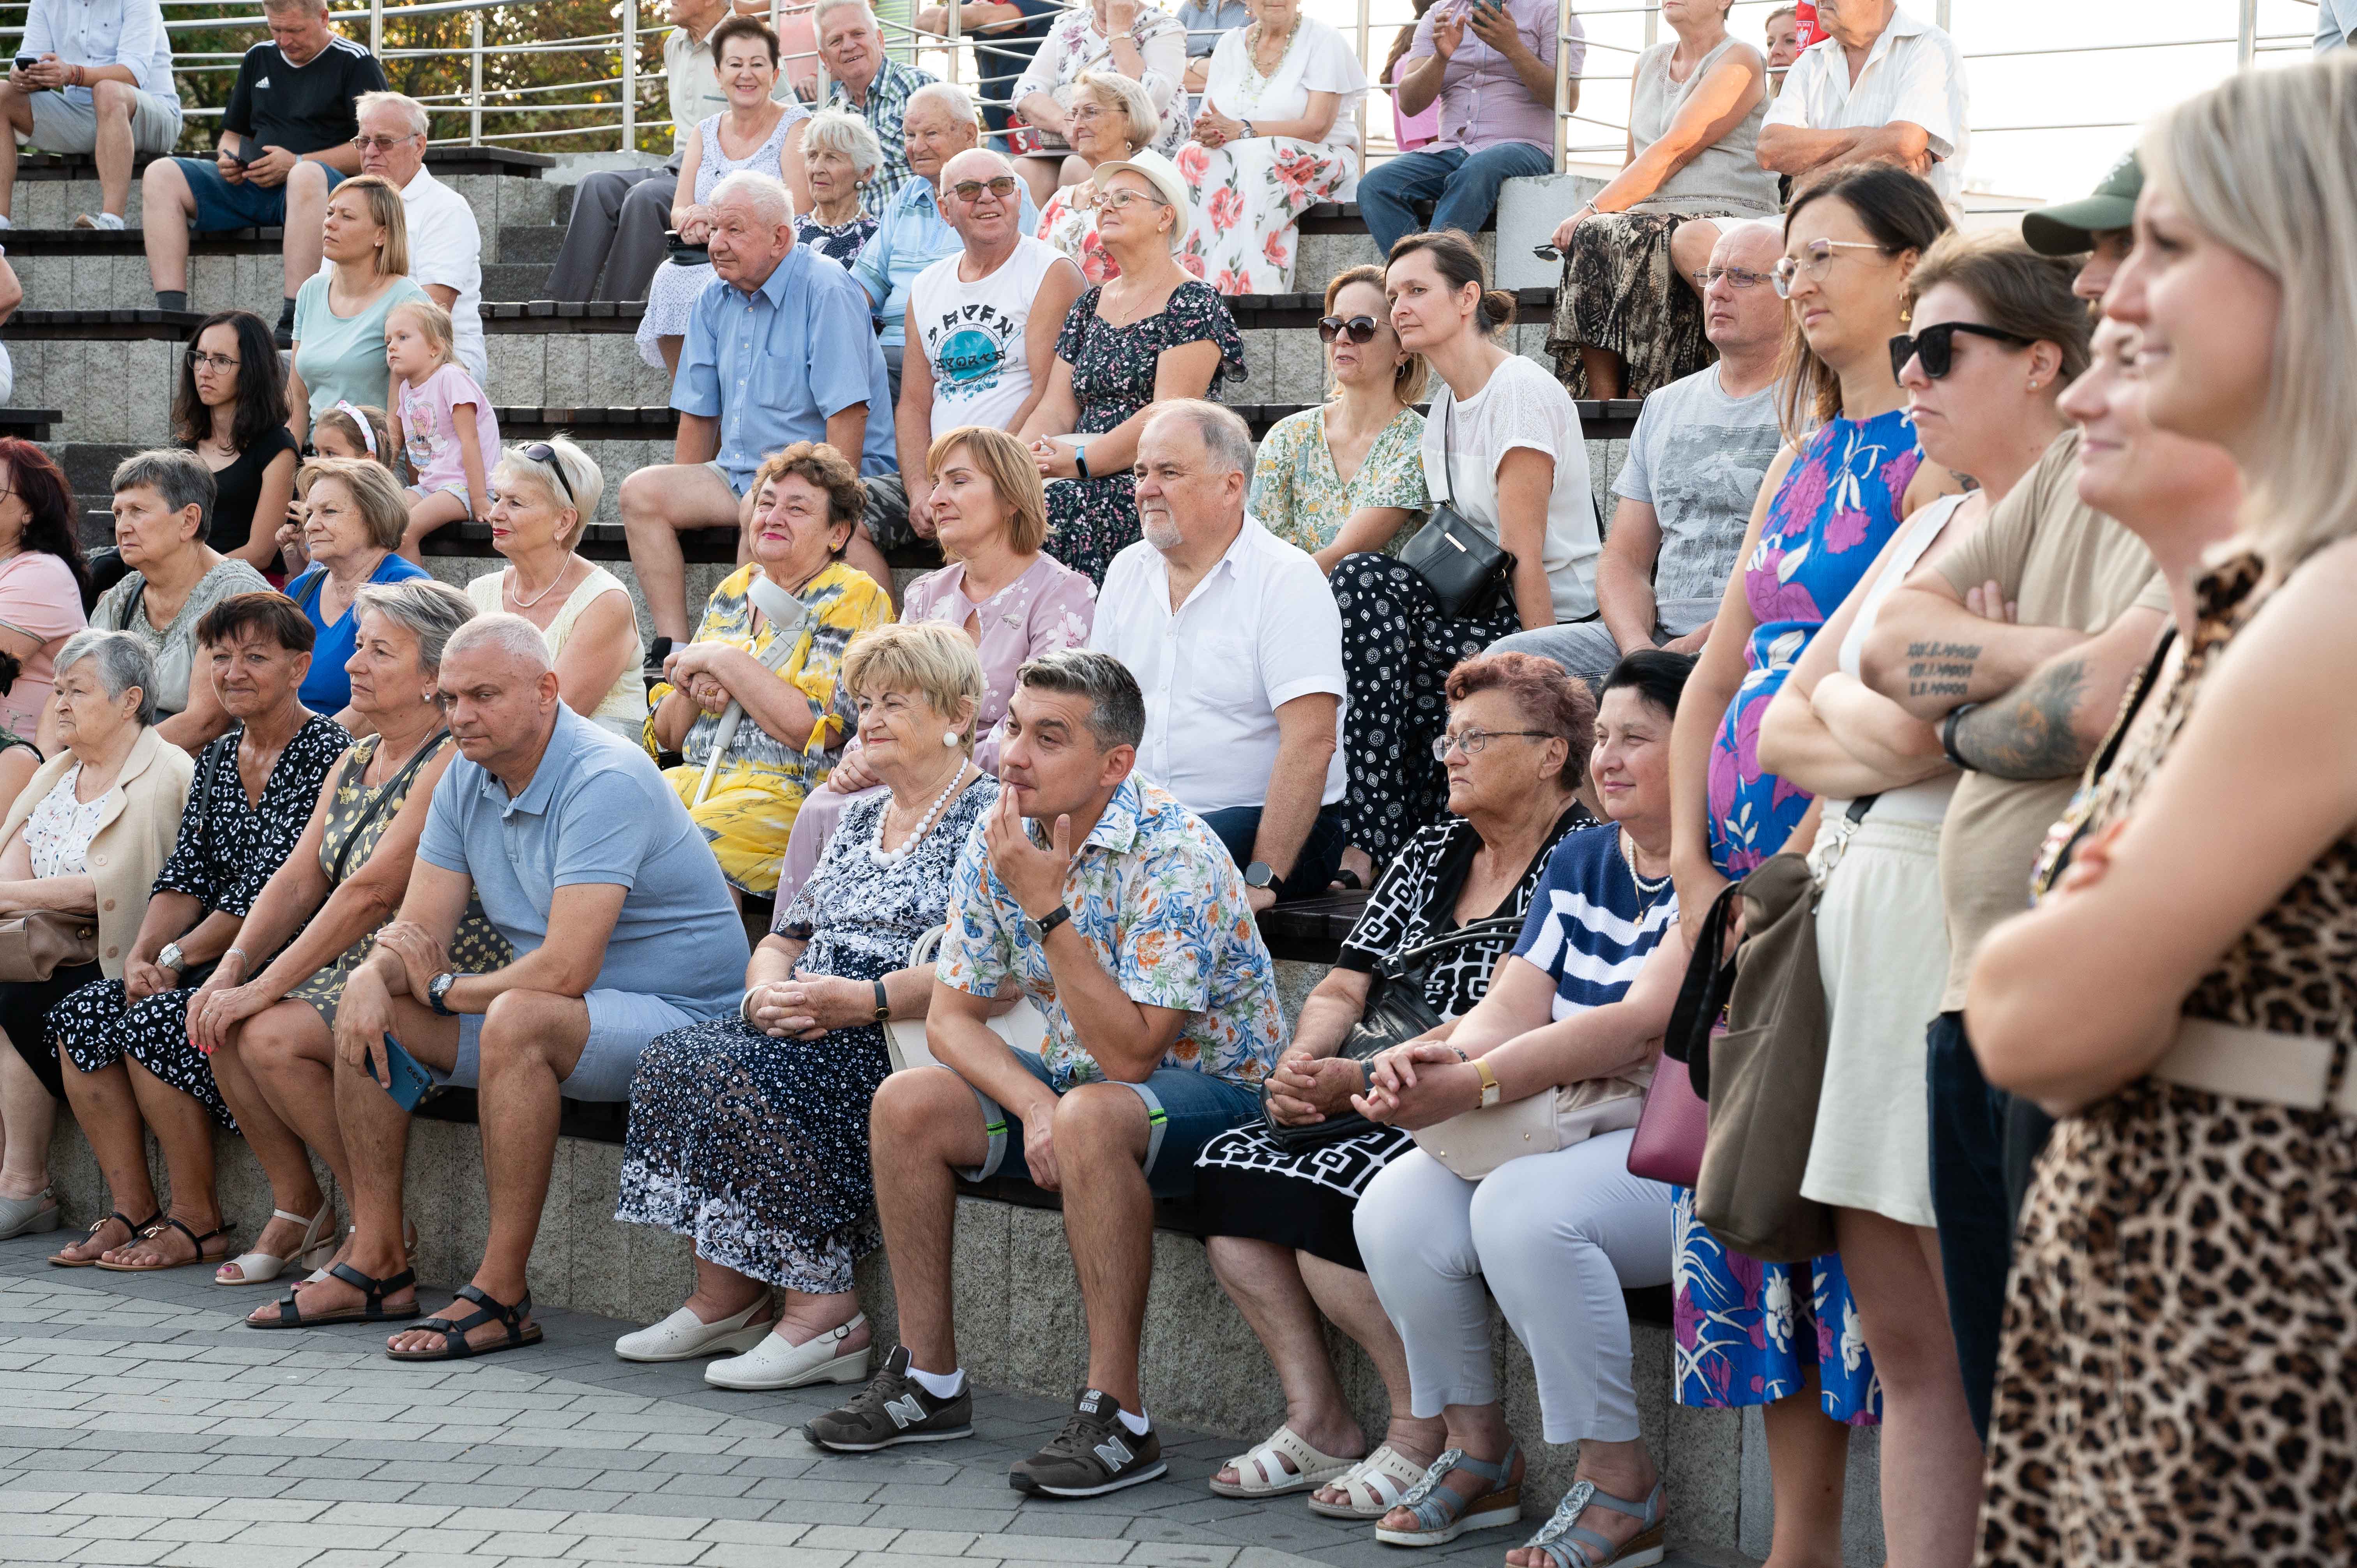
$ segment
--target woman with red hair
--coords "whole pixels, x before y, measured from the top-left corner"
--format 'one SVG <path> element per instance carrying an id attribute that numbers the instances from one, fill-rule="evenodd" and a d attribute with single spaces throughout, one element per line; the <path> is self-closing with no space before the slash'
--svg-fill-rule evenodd
<path id="1" fill-rule="evenodd" d="M 0 726 L 27 736 L 33 736 L 53 684 L 53 657 L 70 635 L 85 627 L 88 575 L 73 527 L 74 500 L 70 486 L 55 462 L 36 445 L 20 437 L 0 438 Z"/>

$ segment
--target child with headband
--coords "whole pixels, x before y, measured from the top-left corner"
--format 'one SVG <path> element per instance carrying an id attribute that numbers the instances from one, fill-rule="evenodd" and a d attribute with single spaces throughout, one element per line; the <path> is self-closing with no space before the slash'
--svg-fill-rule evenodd
<path id="1" fill-rule="evenodd" d="M 384 325 L 387 363 L 399 384 L 393 425 L 394 442 L 405 450 L 414 482 L 409 489 L 410 520 L 400 553 L 417 563 L 421 541 L 435 530 L 455 521 L 489 517 L 488 476 L 490 457 L 500 450 L 498 426 L 486 392 L 456 358 L 452 317 L 438 303 L 424 298 L 405 300 L 388 311 Z"/>

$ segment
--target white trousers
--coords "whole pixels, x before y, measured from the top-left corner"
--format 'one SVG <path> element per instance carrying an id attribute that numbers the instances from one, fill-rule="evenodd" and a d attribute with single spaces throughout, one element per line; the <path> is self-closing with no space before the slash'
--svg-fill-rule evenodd
<path id="1" fill-rule="evenodd" d="M 1631 1334 L 1622 1291 L 1668 1283 L 1672 1271 L 1672 1202 L 1669 1186 L 1630 1175 L 1626 1164 L 1634 1132 L 1624 1129 L 1559 1151 L 1512 1160 L 1478 1183 L 1461 1179 L 1419 1148 L 1393 1162 L 1372 1179 L 1356 1209 L 1355 1230 L 1371 1280 L 1406 1350 L 1415 1416 L 1435 1418 L 1448 1405 L 1483 1405 L 1499 1400 L 1484 1283 L 1534 1363 L 1546 1442 L 1631 1441 L 1640 1435 L 1631 1370 Z"/>

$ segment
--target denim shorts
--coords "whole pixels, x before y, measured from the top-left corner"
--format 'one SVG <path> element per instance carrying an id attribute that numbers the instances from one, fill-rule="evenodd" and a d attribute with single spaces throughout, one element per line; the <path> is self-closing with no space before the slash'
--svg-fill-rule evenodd
<path id="1" fill-rule="evenodd" d="M 283 225 L 285 212 L 285 185 L 265 188 L 248 180 L 234 185 L 224 179 L 215 158 L 176 157 L 194 199 L 195 215 L 191 227 L 194 232 L 210 233 L 245 228 Z M 345 177 L 339 170 L 322 165 L 330 190 Z"/>
<path id="2" fill-rule="evenodd" d="M 655 995 L 616 990 L 591 990 L 582 998 L 589 1012 L 589 1036 L 571 1075 L 559 1084 L 564 1097 L 583 1101 L 627 1102 L 640 1055 L 657 1036 L 707 1021 Z M 483 1015 L 460 1015 L 457 1056 L 450 1074 L 435 1074 L 436 1083 L 471 1089 L 479 1086 L 480 1036 L 485 1020 Z"/>
<path id="3" fill-rule="evenodd" d="M 1194 1189 L 1196 1158 L 1211 1137 L 1260 1116 L 1260 1097 L 1253 1088 L 1191 1069 L 1157 1069 L 1144 1083 L 1123 1082 L 1119 1085 L 1135 1092 L 1146 1107 L 1150 1124 L 1149 1141 L 1142 1166 L 1153 1192 L 1159 1197 L 1185 1196 Z M 1028 1178 L 1022 1123 L 984 1091 L 973 1088 L 989 1139 L 982 1165 L 957 1173 L 971 1182 L 996 1176 Z M 1036 1078 L 1053 1086 L 1050 1074 L 1039 1054 L 1017 1048 L 1011 1053 Z"/>

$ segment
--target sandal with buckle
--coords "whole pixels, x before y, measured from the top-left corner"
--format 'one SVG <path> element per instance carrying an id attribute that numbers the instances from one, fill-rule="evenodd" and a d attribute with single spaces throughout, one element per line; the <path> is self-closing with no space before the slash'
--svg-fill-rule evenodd
<path id="1" fill-rule="evenodd" d="M 161 1210 L 152 1215 L 145 1221 L 135 1224 L 117 1209 L 91 1223 L 82 1240 L 70 1245 L 88 1245 L 94 1241 L 98 1233 L 110 1221 L 121 1222 L 129 1233 L 124 1245 L 139 1239 L 164 1219 Z M 97 1266 L 97 1256 L 77 1259 L 67 1258 L 61 1251 L 47 1259 L 49 1265 L 63 1268 L 85 1268 Z"/>
<path id="2" fill-rule="evenodd" d="M 378 1278 L 364 1274 L 349 1263 L 338 1262 L 325 1272 L 325 1277 L 337 1279 L 362 1292 L 365 1299 L 361 1306 L 335 1309 L 307 1316 L 300 1312 L 296 1292 L 277 1299 L 278 1313 L 275 1319 L 245 1319 L 248 1326 L 262 1329 L 302 1328 L 352 1322 L 405 1322 L 420 1317 L 423 1309 L 414 1302 L 404 1307 L 387 1307 L 383 1297 L 416 1283 L 414 1270 L 405 1268 L 393 1275 Z"/>
<path id="3" fill-rule="evenodd" d="M 337 1249 L 336 1238 L 322 1233 L 331 1230 L 334 1214 L 332 1200 L 323 1201 L 317 1213 L 309 1217 L 274 1208 L 271 1219 L 307 1227 L 292 1253 L 283 1256 L 255 1250 L 245 1252 L 221 1264 L 222 1270 L 234 1266 L 240 1270 L 240 1278 L 224 1280 L 218 1270 L 213 1282 L 217 1286 L 232 1287 L 273 1283 L 289 1267 L 298 1263 L 307 1270 L 327 1262 Z"/>
<path id="4" fill-rule="evenodd" d="M 1520 1486 L 1512 1479 L 1519 1453 L 1519 1444 L 1512 1441 L 1504 1456 L 1495 1464 L 1472 1459 L 1461 1449 L 1452 1448 L 1441 1454 L 1399 1503 L 1415 1517 L 1416 1529 L 1394 1530 L 1377 1525 L 1376 1538 L 1386 1544 L 1420 1547 L 1446 1544 L 1466 1531 L 1512 1525 L 1520 1520 Z M 1491 1489 L 1469 1498 L 1442 1485 L 1448 1475 L 1460 1469 L 1490 1483 Z"/>
<path id="5" fill-rule="evenodd" d="M 455 1292 L 457 1298 L 477 1304 L 478 1310 L 463 1319 L 455 1320 L 438 1316 L 416 1323 L 414 1329 L 442 1334 L 446 1344 L 438 1350 L 421 1351 L 385 1350 L 389 1359 L 406 1361 L 433 1361 L 467 1359 L 533 1345 L 542 1341 L 542 1331 L 537 1324 L 524 1325 L 522 1320 L 532 1309 L 532 1298 L 528 1289 L 513 1306 L 501 1304 L 470 1283 Z M 496 1321 L 506 1328 L 506 1338 L 475 1346 L 465 1337 L 469 1330 Z"/>
<path id="6" fill-rule="evenodd" d="M 1545 1524 L 1523 1549 L 1542 1551 L 1551 1568 L 1643 1568 L 1662 1562 L 1665 1553 L 1664 1486 L 1660 1480 L 1641 1504 L 1603 1493 L 1589 1480 L 1577 1481 Z M 1577 1526 L 1576 1520 L 1592 1506 L 1636 1518 L 1641 1526 L 1638 1533 L 1617 1547 L 1597 1532 Z"/>
<path id="7" fill-rule="evenodd" d="M 160 1225 L 154 1225 L 123 1245 L 129 1247 L 138 1240 L 156 1238 L 166 1229 L 176 1230 L 189 1239 L 195 1250 L 194 1255 L 186 1260 L 130 1263 L 109 1262 L 102 1257 L 93 1261 L 95 1267 L 102 1271 L 126 1273 L 162 1272 L 210 1263 L 218 1264 L 226 1261 L 228 1254 L 226 1243 L 235 1222 L 226 1221 L 216 1229 L 200 1235 L 178 1218 L 166 1217 Z M 221 1239 L 225 1244 L 222 1252 L 210 1254 L 206 1253 L 205 1243 Z"/>

